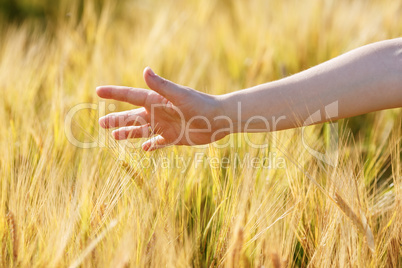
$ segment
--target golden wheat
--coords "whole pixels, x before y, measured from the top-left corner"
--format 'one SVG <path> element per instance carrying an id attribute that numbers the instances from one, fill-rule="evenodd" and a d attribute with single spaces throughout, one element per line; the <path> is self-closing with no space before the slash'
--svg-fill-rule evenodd
<path id="1" fill-rule="evenodd" d="M 356 47 L 372 42 L 402 36 L 402 2 L 389 0 L 357 1 L 278 0 L 220 1 L 207 0 L 93 1 L 14 1 L 22 11 L 15 21 L 0 16 L 0 119 L 4 126 L 0 134 L 0 242 L 0 267 L 350 267 L 400 267 L 402 262 L 402 165 L 401 160 L 402 112 L 396 109 L 339 121 L 339 145 L 337 166 L 329 166 L 309 154 L 303 145 L 300 129 L 267 134 L 233 135 L 205 148 L 171 147 L 148 154 L 135 147 L 141 142 L 133 141 L 129 144 L 113 141 L 109 132 L 98 127 L 98 117 L 110 112 L 132 108 L 129 104 L 98 100 L 95 93 L 95 86 L 106 84 L 146 87 L 141 75 L 144 67 L 149 65 L 159 74 L 171 80 L 211 94 L 221 94 L 281 78 L 320 63 Z M 311 148 L 324 153 L 330 137 L 327 124 L 307 127 L 304 137 Z M 93 148 L 78 148 L 73 141 L 95 142 Z M 268 148 L 252 148 L 246 140 L 268 144 Z M 265 159 L 256 166 L 250 165 L 252 159 Z M 216 148 L 226 142 L 231 146 Z M 82 109 L 70 116 L 77 107 Z"/>

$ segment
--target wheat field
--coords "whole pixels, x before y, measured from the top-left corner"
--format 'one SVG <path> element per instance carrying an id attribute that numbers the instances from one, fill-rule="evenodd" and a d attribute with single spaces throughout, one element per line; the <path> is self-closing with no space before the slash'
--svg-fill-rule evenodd
<path id="1" fill-rule="evenodd" d="M 319 152 L 328 150 L 331 123 L 309 127 L 266 134 L 232 135 L 217 143 L 204 147 L 171 147 L 148 153 L 138 148 L 139 141 L 115 142 L 109 132 L 98 127 L 98 118 L 106 113 L 131 109 L 131 105 L 99 99 L 95 93 L 96 86 L 110 84 L 147 88 L 142 78 L 143 67 L 150 66 L 159 74 L 175 82 L 212 94 L 223 94 L 281 78 L 311 67 L 357 47 L 373 42 L 402 36 L 402 1 L 260 0 L 234 1 L 192 0 L 102 1 L 33 0 L 16 2 L 23 11 L 11 18 L 5 13 L 0 16 L 0 119 L 4 124 L 0 137 L 0 267 L 402 267 L 402 124 L 402 109 L 382 111 L 336 122 L 338 141 L 336 165 L 328 165 L 310 154 L 305 144 Z M 263 148 L 249 144 L 269 144 Z"/>

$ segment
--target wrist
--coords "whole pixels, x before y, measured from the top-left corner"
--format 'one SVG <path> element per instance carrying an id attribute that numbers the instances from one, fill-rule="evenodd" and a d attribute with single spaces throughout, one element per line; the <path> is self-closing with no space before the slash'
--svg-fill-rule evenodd
<path id="1" fill-rule="evenodd" d="M 251 133 L 268 132 L 285 129 L 288 123 L 286 110 L 279 104 L 282 103 L 280 98 L 274 98 L 276 94 L 273 94 L 274 97 L 267 95 L 278 90 L 271 85 L 270 86 L 270 91 L 267 90 L 267 85 L 242 90 L 218 96 L 221 103 L 222 112 L 225 116 L 226 120 L 222 120 L 226 128 L 230 128 L 230 133 L 240 133 L 247 132 Z M 272 111 L 279 111 L 275 113 Z"/>
<path id="2" fill-rule="evenodd" d="M 241 119 L 241 106 L 241 102 L 236 99 L 235 95 L 235 91 L 234 93 L 230 93 L 222 95 L 217 95 L 216 98 L 219 104 L 219 113 L 217 117 L 215 117 L 215 121 L 217 125 L 218 125 L 220 129 L 225 129 L 227 133 L 226 135 L 241 132 L 241 123 L 239 119 Z"/>

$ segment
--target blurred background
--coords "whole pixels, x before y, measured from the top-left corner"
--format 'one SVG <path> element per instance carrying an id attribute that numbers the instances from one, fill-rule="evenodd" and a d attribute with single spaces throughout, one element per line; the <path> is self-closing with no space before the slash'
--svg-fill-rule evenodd
<path id="1" fill-rule="evenodd" d="M 247 146 L 243 137 L 233 135 L 235 146 L 219 150 L 215 148 L 171 147 L 151 154 L 135 149 L 119 158 L 119 144 L 110 138 L 110 132 L 99 130 L 98 117 L 106 113 L 133 108 L 127 104 L 108 101 L 102 104 L 95 93 L 95 86 L 107 84 L 146 87 L 142 77 L 143 69 L 148 66 L 169 80 L 212 94 L 223 94 L 285 77 L 323 62 L 365 44 L 402 36 L 402 1 L 388 0 L 308 0 L 304 1 L 250 0 L 246 1 L 184 0 L 169 1 L 105 0 L 0 0 L 0 121 L 4 124 L 0 136 L 0 267 L 189 267 L 297 267 L 316 266 L 401 267 L 401 173 L 401 109 L 388 110 L 339 121 L 339 162 L 337 167 L 328 167 L 307 153 L 303 147 L 299 130 L 284 131 L 276 134 L 252 134 L 251 139 L 271 144 L 268 148 L 259 150 Z M 285 159 L 285 167 L 269 168 L 243 166 L 236 157 L 248 155 L 261 158 L 273 155 L 278 159 Z M 328 123 L 308 128 L 309 144 L 317 150 L 325 150 L 328 143 Z M 192 160 L 189 167 L 168 166 L 164 168 L 152 161 L 167 157 L 171 161 L 177 156 Z M 65 136 L 69 130 L 78 141 L 96 142 L 95 148 L 87 149 L 78 148 Z M 228 158 L 231 164 L 215 168 L 210 165 L 207 157 Z M 68 126 L 65 121 L 70 110 L 80 104 L 91 104 L 75 114 Z M 197 151 L 205 154 L 204 165 L 196 166 L 192 162 Z M 154 163 L 146 167 L 138 166 L 134 154 Z"/>

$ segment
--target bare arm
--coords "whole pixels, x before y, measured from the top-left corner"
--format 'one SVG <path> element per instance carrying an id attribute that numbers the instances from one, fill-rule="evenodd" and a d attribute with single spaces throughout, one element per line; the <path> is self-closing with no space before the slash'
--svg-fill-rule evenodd
<path id="1" fill-rule="evenodd" d="M 301 126 L 310 115 L 319 110 L 323 112 L 323 108 L 332 104 L 337 105 L 337 116 L 330 118 L 334 120 L 354 116 L 374 111 L 391 108 L 402 107 L 402 38 L 398 38 L 366 45 L 302 72 L 283 79 L 221 96 L 225 113 L 236 122 L 235 132 L 257 132 L 267 129 L 266 123 L 258 117 L 266 118 L 269 123 L 270 130 L 281 130 Z M 239 104 L 241 107 L 241 119 L 237 116 Z M 329 121 L 323 115 L 321 120 L 314 123 Z M 255 120 L 249 121 L 254 116 Z"/>
<path id="2" fill-rule="evenodd" d="M 154 150 L 171 144 L 182 145 L 190 145 L 205 144 L 218 140 L 231 133 L 242 132 L 259 132 L 281 130 L 302 126 L 310 123 L 308 119 L 314 113 L 335 105 L 336 113 L 329 117 L 323 116 L 311 123 L 319 123 L 354 116 L 378 110 L 402 107 L 402 37 L 375 43 L 358 48 L 324 63 L 289 77 L 250 88 L 219 96 L 209 95 L 174 83 L 154 74 L 150 68 L 144 69 L 144 79 L 151 90 L 138 88 L 111 86 L 98 87 L 97 92 L 100 97 L 128 102 L 134 105 L 143 107 L 128 111 L 110 114 L 100 119 L 100 125 L 105 128 L 117 128 L 113 133 L 116 139 L 141 138 L 151 138 L 143 144 L 143 150 Z"/>

